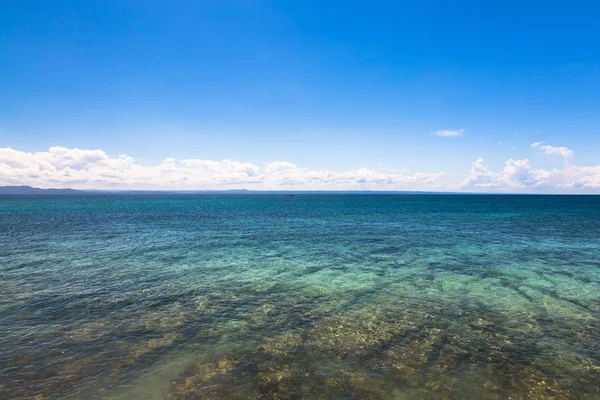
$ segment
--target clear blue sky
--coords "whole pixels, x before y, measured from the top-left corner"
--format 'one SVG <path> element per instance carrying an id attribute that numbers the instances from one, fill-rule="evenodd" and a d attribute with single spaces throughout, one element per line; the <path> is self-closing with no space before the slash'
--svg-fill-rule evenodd
<path id="1" fill-rule="evenodd" d="M 530 146 L 534 142 L 571 148 L 578 166 L 600 165 L 600 3 L 595 1 L 408 1 L 185 1 L 18 1 L 4 0 L 0 6 L 0 146 L 24 152 L 46 151 L 52 146 L 102 150 L 112 157 L 125 153 L 142 165 L 156 165 L 166 158 L 241 161 L 259 165 L 279 159 L 313 170 L 348 171 L 362 167 L 379 171 L 406 168 L 413 172 L 467 174 L 475 160 L 482 157 L 492 170 L 500 172 L 508 159 L 528 159 L 535 168 L 562 168 L 562 160 Z M 462 137 L 437 137 L 432 131 L 465 129 Z"/>

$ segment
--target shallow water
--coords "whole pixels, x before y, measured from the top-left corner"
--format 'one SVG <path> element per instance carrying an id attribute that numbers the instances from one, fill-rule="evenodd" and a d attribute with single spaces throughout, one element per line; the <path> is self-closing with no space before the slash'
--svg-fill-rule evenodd
<path id="1" fill-rule="evenodd" d="M 269 399 L 600 399 L 600 196 L 400 195 L 303 195 L 286 197 L 273 195 L 17 197 L 0 197 L 0 398 L 15 399 Z"/>

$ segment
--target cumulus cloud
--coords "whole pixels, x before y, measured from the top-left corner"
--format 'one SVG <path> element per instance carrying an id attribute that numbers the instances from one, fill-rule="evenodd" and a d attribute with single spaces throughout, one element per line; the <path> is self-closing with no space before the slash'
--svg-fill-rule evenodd
<path id="1" fill-rule="evenodd" d="M 88 150 L 53 147 L 47 151 L 31 153 L 0 147 L 0 185 L 28 185 L 45 188 L 54 187 L 58 188 L 103 189 L 221 189 L 252 186 L 258 189 L 288 189 L 293 185 L 294 189 L 321 190 L 368 190 L 435 189 L 446 176 L 443 172 L 410 174 L 377 172 L 366 168 L 343 172 L 305 169 L 286 161 L 274 161 L 261 168 L 251 163 L 228 160 L 221 161 L 197 159 L 186 159 L 179 161 L 173 158 L 167 158 L 157 165 L 147 166 L 136 163 L 134 159 L 125 155 L 111 157 L 101 150 Z"/>
<path id="2" fill-rule="evenodd" d="M 563 168 L 547 169 L 535 169 L 528 159 L 508 159 L 502 168 L 493 171 L 481 157 L 472 163 L 470 171 L 464 179 L 459 175 L 450 175 L 443 172 L 427 173 L 415 173 L 403 170 L 389 170 L 379 171 L 363 168 L 347 171 L 334 171 L 322 169 L 308 169 L 286 161 L 273 161 L 260 166 L 247 162 L 227 160 L 182 159 L 167 158 L 153 165 L 143 165 L 127 155 L 110 156 L 102 150 L 90 150 L 60 147 L 54 147 L 42 152 L 25 152 L 7 148 L 0 148 L 0 185 L 28 185 L 45 188 L 112 189 L 219 189 L 236 188 L 314 190 L 477 190 L 508 192 L 513 191 L 533 192 L 537 191 L 598 192 L 600 188 L 600 166 L 579 166 L 573 163 L 574 155 L 570 149 L 534 143 L 532 147 L 550 155 L 561 155 L 565 161 Z"/>
<path id="3" fill-rule="evenodd" d="M 481 188 L 490 187 L 493 181 L 494 175 L 481 157 L 472 164 L 471 170 L 467 178 L 460 184 L 461 188 Z"/>
<path id="4" fill-rule="evenodd" d="M 532 174 L 530 163 L 528 159 L 520 160 L 509 159 L 506 163 L 502 173 L 501 179 L 507 187 L 524 187 L 534 185 L 538 182 Z"/>
<path id="5" fill-rule="evenodd" d="M 458 129 L 456 130 L 439 130 L 432 132 L 431 131 L 431 135 L 443 137 L 462 137 L 464 134 L 464 129 Z"/>
<path id="6" fill-rule="evenodd" d="M 275 175 L 281 174 L 292 173 L 298 171 L 298 166 L 292 163 L 287 162 L 283 161 L 275 161 L 266 165 L 265 170 L 267 173 Z"/>
<path id="7" fill-rule="evenodd" d="M 554 147 L 537 142 L 530 145 L 534 148 L 539 148 L 547 154 L 557 154 L 562 156 L 565 162 L 564 168 L 548 170 L 532 168 L 528 159 L 518 160 L 511 159 L 506 162 L 504 168 L 501 172 L 495 173 L 489 168 L 481 158 L 474 162 L 470 172 L 467 177 L 459 186 L 463 189 L 502 189 L 506 191 L 517 190 L 545 190 L 574 191 L 565 189 L 579 189 L 583 192 L 592 192 L 600 187 L 600 166 L 578 166 L 573 164 L 574 153 L 566 147 Z"/>
<path id="8" fill-rule="evenodd" d="M 565 163 L 571 163 L 572 159 L 573 159 L 574 155 L 573 151 L 566 147 L 556 147 L 548 145 L 543 145 L 542 146 L 543 142 L 535 142 L 531 144 L 531 148 L 539 148 L 547 154 L 554 154 L 559 155 L 563 158 Z"/>

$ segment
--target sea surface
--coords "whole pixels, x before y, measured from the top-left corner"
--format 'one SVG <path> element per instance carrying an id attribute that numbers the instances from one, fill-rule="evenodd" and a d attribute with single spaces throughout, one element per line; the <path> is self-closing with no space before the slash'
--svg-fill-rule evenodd
<path id="1" fill-rule="evenodd" d="M 12 399 L 544 399 L 600 399 L 600 196 L 442 195 L 256 195 L 143 195 L 0 197 L 0 399 Z"/>

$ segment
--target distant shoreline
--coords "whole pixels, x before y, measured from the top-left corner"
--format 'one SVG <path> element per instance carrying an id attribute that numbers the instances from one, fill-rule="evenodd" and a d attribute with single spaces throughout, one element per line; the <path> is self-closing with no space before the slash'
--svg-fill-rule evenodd
<path id="1" fill-rule="evenodd" d="M 308 190 L 304 191 L 300 190 L 296 191 L 276 190 L 253 190 L 241 189 L 219 190 L 105 190 L 83 189 L 83 190 L 67 188 L 61 189 L 52 188 L 48 189 L 37 188 L 29 186 L 0 186 L 0 196 L 45 196 L 43 195 L 61 196 L 117 195 L 213 195 L 217 194 L 240 195 L 318 195 L 318 194 L 345 195 L 525 195 L 532 196 L 541 195 L 545 196 L 547 195 L 594 196 L 599 194 L 593 193 L 528 193 L 494 192 L 446 192 L 424 191 L 407 191 L 357 190 L 351 191 L 337 190 Z"/>

